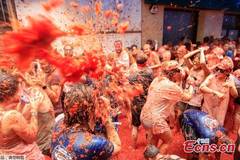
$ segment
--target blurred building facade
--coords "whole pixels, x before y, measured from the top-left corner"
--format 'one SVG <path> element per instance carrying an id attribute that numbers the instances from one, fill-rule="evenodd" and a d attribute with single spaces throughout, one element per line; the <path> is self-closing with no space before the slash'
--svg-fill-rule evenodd
<path id="1" fill-rule="evenodd" d="M 216 38 L 221 38 L 224 36 L 234 39 L 238 38 L 240 34 L 240 12 L 239 8 L 240 2 L 237 0 L 222 0 L 221 1 L 213 0 L 154 0 L 102 0 L 103 4 L 103 9 L 114 9 L 117 2 L 124 5 L 121 19 L 130 21 L 130 25 L 125 35 L 120 35 L 113 32 L 109 33 L 101 40 L 104 41 L 103 46 L 106 47 L 113 43 L 114 40 L 118 39 L 122 39 L 126 47 L 136 43 L 139 47 L 149 39 L 156 40 L 159 44 L 159 45 L 171 42 L 175 44 L 182 38 L 186 37 L 192 40 L 193 42 L 202 41 L 205 36 L 213 36 Z M 18 20 L 24 24 L 27 16 L 32 16 L 45 12 L 41 6 L 42 2 L 46 2 L 46 0 L 0 0 L 0 33 L 2 33 L 9 29 L 9 21 L 14 15 Z M 56 24 L 63 28 L 66 23 L 72 23 L 71 17 L 77 17 L 71 9 L 69 4 L 72 0 L 65 0 L 65 4 L 52 13 L 51 14 Z M 88 5 L 90 1 L 95 1 L 93 0 L 75 0 L 81 5 Z M 83 18 L 79 17 L 77 18 L 80 20 Z M 112 44 L 109 48 L 113 48 Z M 65 13 L 66 10 L 68 14 Z"/>

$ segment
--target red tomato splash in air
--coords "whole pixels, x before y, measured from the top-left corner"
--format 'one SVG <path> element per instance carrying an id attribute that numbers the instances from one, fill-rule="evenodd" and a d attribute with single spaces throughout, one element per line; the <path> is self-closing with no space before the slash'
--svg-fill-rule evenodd
<path id="1" fill-rule="evenodd" d="M 62 4 L 63 4 L 64 0 L 48 0 L 48 1 L 42 4 L 43 8 L 47 11 L 50 11 L 58 7 Z"/>
<path id="2" fill-rule="evenodd" d="M 128 28 L 129 24 L 128 20 L 127 22 L 120 23 L 117 30 L 118 33 L 125 33 Z"/>
<path id="3" fill-rule="evenodd" d="M 100 2 L 96 2 L 95 7 L 95 11 L 96 15 L 99 15 L 101 12 L 102 7 L 102 3 Z"/>
<path id="4" fill-rule="evenodd" d="M 73 1 L 71 2 L 70 3 L 71 7 L 76 8 L 80 7 L 79 6 L 79 4 Z"/>
<path id="5" fill-rule="evenodd" d="M 11 31 L 4 34 L 1 38 L 1 48 L 5 54 L 12 55 L 16 55 L 17 57 L 17 62 L 16 66 L 20 69 L 26 69 L 34 58 L 44 57 L 46 55 L 51 44 L 55 39 L 65 34 L 65 33 L 58 29 L 50 20 L 43 16 L 39 16 L 34 18 L 30 17 L 28 18 L 29 22 L 29 26 L 20 28 L 16 31 Z"/>
<path id="6" fill-rule="evenodd" d="M 76 24 L 74 25 L 73 25 L 69 28 L 71 29 L 73 34 L 82 35 L 85 33 L 85 26 L 81 24 Z"/>

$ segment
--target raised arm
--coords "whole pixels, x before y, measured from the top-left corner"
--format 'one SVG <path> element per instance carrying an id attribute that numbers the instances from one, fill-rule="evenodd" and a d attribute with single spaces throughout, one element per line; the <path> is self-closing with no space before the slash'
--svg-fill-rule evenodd
<path id="1" fill-rule="evenodd" d="M 210 73 L 210 71 L 206 65 L 206 61 L 204 53 L 204 50 L 202 49 L 200 49 L 200 62 L 201 66 L 205 73 L 205 75 L 209 75 Z"/>
<path id="2" fill-rule="evenodd" d="M 61 91 L 61 86 L 59 85 L 53 85 L 49 87 L 45 87 L 47 88 L 45 90 L 50 99 L 55 103 L 57 103 L 59 99 Z"/>
<path id="3" fill-rule="evenodd" d="M 184 56 L 184 59 L 187 59 L 200 52 L 200 49 L 196 49 L 196 50 L 190 52 Z"/>
<path id="4" fill-rule="evenodd" d="M 189 69 L 193 67 L 193 64 L 191 60 L 190 61 L 190 57 L 191 57 L 196 54 L 201 50 L 199 49 L 192 51 L 187 54 L 183 57 L 184 59 L 185 64 L 186 64 Z"/>
<path id="5" fill-rule="evenodd" d="M 114 144 L 114 149 L 113 154 L 117 154 L 121 149 L 121 141 L 119 136 L 110 118 L 105 125 L 107 133 L 107 137 L 110 142 L 112 142 L 113 146 Z"/>
<path id="6" fill-rule="evenodd" d="M 117 154 L 121 149 L 121 141 L 119 136 L 114 126 L 110 117 L 109 115 L 109 117 L 105 123 L 106 130 L 107 134 L 107 139 L 113 144 L 114 148 L 113 154 Z M 106 108 L 109 108 L 110 106 L 110 101 L 106 98 L 105 97 L 101 97 L 101 99 L 102 99 L 104 103 Z"/>

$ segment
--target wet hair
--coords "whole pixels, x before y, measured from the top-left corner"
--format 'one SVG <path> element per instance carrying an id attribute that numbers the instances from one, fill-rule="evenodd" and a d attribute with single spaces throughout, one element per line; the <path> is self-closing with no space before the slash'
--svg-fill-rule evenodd
<path id="1" fill-rule="evenodd" d="M 122 45 L 122 41 L 121 40 L 118 40 L 114 41 L 114 45 L 116 43 L 121 43 Z"/>
<path id="2" fill-rule="evenodd" d="M 0 72 L 0 102 L 3 102 L 5 99 L 6 98 L 13 96 L 16 94 L 18 87 L 18 82 L 17 77 L 14 76 L 10 74 L 4 72 Z"/>
<path id="3" fill-rule="evenodd" d="M 131 47 L 132 51 L 134 47 L 137 48 L 138 48 L 136 44 L 133 44 Z"/>
<path id="4" fill-rule="evenodd" d="M 203 43 L 209 43 L 210 42 L 210 38 L 208 36 L 203 38 Z"/>
<path id="5" fill-rule="evenodd" d="M 201 46 L 201 42 L 199 41 L 196 42 L 196 47 L 194 48 L 199 48 Z"/>
<path id="6" fill-rule="evenodd" d="M 198 54 L 200 53 L 196 54 L 191 57 L 190 56 L 191 61 L 194 61 L 197 57 L 199 61 L 200 61 L 200 54 Z M 200 63 L 200 62 L 199 62 L 199 63 Z"/>
<path id="7" fill-rule="evenodd" d="M 160 153 L 158 148 L 156 146 L 152 145 L 148 145 L 145 150 L 144 153 L 144 157 L 145 159 L 154 158 Z"/>
<path id="8" fill-rule="evenodd" d="M 190 51 L 191 51 L 191 43 L 189 42 L 187 42 L 183 45 L 185 45 L 187 50 Z"/>
<path id="9" fill-rule="evenodd" d="M 143 64 L 147 61 L 147 57 L 143 54 L 142 53 L 138 53 L 136 57 L 136 60 L 137 64 Z"/>
<path id="10" fill-rule="evenodd" d="M 176 69 L 168 70 L 169 71 L 165 70 L 164 72 L 166 76 L 167 74 L 167 77 L 171 79 L 175 73 L 179 73 L 182 71 L 178 68 L 174 68 Z"/>
<path id="11" fill-rule="evenodd" d="M 145 43 L 150 45 L 150 48 L 153 52 L 155 48 L 155 42 L 153 40 L 149 39 L 146 41 L 147 42 Z"/>
<path id="12" fill-rule="evenodd" d="M 71 126 L 75 124 L 86 125 L 88 124 L 89 120 L 89 116 L 91 112 L 94 112 L 94 99 L 92 93 L 93 93 L 92 88 L 85 84 L 72 84 L 74 85 L 69 85 L 66 90 L 63 90 L 61 97 L 61 101 L 65 117 L 64 121 L 67 126 Z"/>
<path id="13" fill-rule="evenodd" d="M 131 51 L 132 48 L 131 47 L 127 47 L 127 50 L 130 51 Z"/>

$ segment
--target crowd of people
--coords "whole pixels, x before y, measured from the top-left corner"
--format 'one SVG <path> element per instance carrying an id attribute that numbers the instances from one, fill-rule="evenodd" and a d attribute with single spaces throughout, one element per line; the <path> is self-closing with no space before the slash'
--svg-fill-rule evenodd
<path id="1" fill-rule="evenodd" d="M 240 46 L 238 42 L 227 39 L 214 39 L 210 37 L 205 37 L 202 43 L 193 44 L 189 41 L 180 41 L 178 45 L 174 46 L 170 43 L 156 48 L 154 41 L 148 40 L 141 49 L 134 45 L 125 49 L 120 40 L 114 42 L 115 52 L 105 55 L 106 64 L 103 69 L 103 76 L 94 78 L 86 74 L 81 75 L 78 81 L 66 81 L 58 68 L 47 61 L 42 59 L 35 59 L 27 71 L 23 72 L 14 66 L 1 66 L 0 79 L 0 155 L 23 155 L 30 160 L 55 159 L 53 160 L 74 159 L 84 160 L 97 159 L 101 160 L 117 158 L 118 153 L 121 152 L 121 141 L 117 130 L 121 124 L 120 116 L 125 116 L 133 131 L 127 135 L 132 137 L 132 148 L 138 148 L 138 129 L 142 125 L 145 130 L 147 142 L 144 154 L 145 159 L 182 159 L 174 155 L 168 155 L 168 148 L 174 139 L 174 133 L 181 132 L 186 140 L 196 140 L 200 138 L 207 138 L 210 142 L 218 145 L 225 144 L 232 144 L 236 143 L 227 136 L 230 132 L 238 136 L 235 148 L 234 156 L 236 160 L 240 158 L 240 149 L 239 145 L 240 139 L 240 100 L 239 96 L 240 82 Z M 208 159 L 210 152 L 200 153 L 193 152 L 189 154 L 189 159 Z M 65 57 L 78 58 L 73 55 L 73 47 L 66 46 Z M 233 121 L 231 127 L 225 125 L 228 120 Z M 220 152 L 215 153 L 215 159 L 220 159 Z"/>

